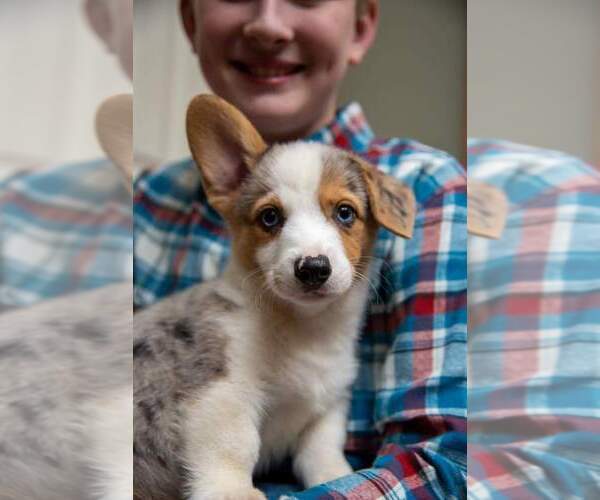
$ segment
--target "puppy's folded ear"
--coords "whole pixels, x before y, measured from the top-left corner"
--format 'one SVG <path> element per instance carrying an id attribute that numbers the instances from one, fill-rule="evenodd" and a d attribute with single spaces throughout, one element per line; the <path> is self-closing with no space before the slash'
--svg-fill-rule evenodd
<path id="1" fill-rule="evenodd" d="M 186 122 L 187 136 L 192 155 L 201 172 L 204 188 L 211 205 L 223 215 L 226 216 L 234 200 L 239 187 L 244 179 L 254 167 L 258 159 L 267 147 L 259 133 L 245 116 L 233 106 L 217 96 L 211 95 L 200 95 L 193 98 L 188 107 Z"/>
<path id="2" fill-rule="evenodd" d="M 371 211 L 375 219 L 379 224 L 395 234 L 407 238 L 412 237 L 415 218 L 416 204 L 412 190 L 398 180 L 379 171 L 373 166 L 361 159 L 357 159 L 361 166 L 367 189 Z"/>

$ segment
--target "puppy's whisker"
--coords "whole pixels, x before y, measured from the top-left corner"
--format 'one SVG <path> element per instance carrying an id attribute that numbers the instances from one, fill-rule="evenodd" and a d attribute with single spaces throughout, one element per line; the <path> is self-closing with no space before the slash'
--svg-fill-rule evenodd
<path id="1" fill-rule="evenodd" d="M 263 309 L 263 299 L 265 295 L 265 292 L 269 290 L 269 286 L 262 275 L 262 269 L 258 268 L 244 275 L 241 284 L 242 290 L 249 292 L 253 300 L 255 309 L 259 311 Z"/>
<path id="2" fill-rule="evenodd" d="M 390 274 L 392 269 L 391 265 L 380 257 L 372 256 L 363 256 L 356 259 L 356 263 L 352 262 L 355 267 L 359 266 L 365 268 L 369 269 L 370 264 L 376 262 L 380 267 L 378 275 L 379 276 L 380 286 L 386 291 L 394 288 L 390 278 Z"/>
<path id="3" fill-rule="evenodd" d="M 355 270 L 354 275 L 356 279 L 357 277 L 359 282 L 360 281 L 367 283 L 369 287 L 373 292 L 375 295 L 377 301 L 379 302 L 380 300 L 380 296 L 378 292 L 377 288 L 370 278 L 367 276 Z"/>
<path id="4" fill-rule="evenodd" d="M 254 301 L 254 305 L 257 310 L 262 311 L 265 304 L 272 306 L 272 300 L 264 300 L 270 298 L 270 288 L 267 282 L 263 279 L 253 287 L 253 292 L 252 296 Z"/>
<path id="5" fill-rule="evenodd" d="M 250 282 L 251 280 L 260 274 L 262 270 L 259 268 L 252 271 L 245 276 L 242 280 L 241 286 L 245 290 L 247 285 L 253 286 Z"/>
<path id="6" fill-rule="evenodd" d="M 376 263 L 380 264 L 382 268 L 387 265 L 389 268 L 389 263 L 379 257 L 371 256 L 362 256 L 351 262 L 355 265 L 363 267 L 369 267 L 372 263 Z"/>
<path id="7" fill-rule="evenodd" d="M 269 308 L 270 313 L 274 312 L 274 302 L 272 292 L 270 287 L 266 281 L 265 281 L 261 289 L 261 294 L 266 304 Z"/>
<path id="8" fill-rule="evenodd" d="M 264 288 L 264 283 L 260 283 L 255 287 L 253 295 L 255 309 L 259 311 L 262 309 L 262 291 Z"/>

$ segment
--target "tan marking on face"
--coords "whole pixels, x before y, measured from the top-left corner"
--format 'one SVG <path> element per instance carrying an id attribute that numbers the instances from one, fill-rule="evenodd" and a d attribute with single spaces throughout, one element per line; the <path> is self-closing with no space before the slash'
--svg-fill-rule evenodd
<path id="1" fill-rule="evenodd" d="M 283 210 L 282 205 L 278 197 L 273 193 L 268 193 L 255 201 L 250 210 L 249 216 L 251 220 L 256 221 L 259 216 L 261 211 L 268 207 L 272 207 L 277 208 L 283 215 Z"/>
<path id="2" fill-rule="evenodd" d="M 268 193 L 253 201 L 247 213 L 238 213 L 238 216 L 231 222 L 233 237 L 233 248 L 240 261 L 248 271 L 253 271 L 259 268 L 256 257 L 256 253 L 261 247 L 270 242 L 278 236 L 280 228 L 270 231 L 264 229 L 260 224 L 259 219 L 261 211 L 268 207 L 273 207 L 279 210 L 281 214 L 285 214 L 282 205 L 278 197 L 273 193 Z"/>
<path id="3" fill-rule="evenodd" d="M 366 266 L 365 257 L 368 253 L 374 240 L 376 225 L 371 216 L 366 205 L 366 200 L 363 193 L 350 189 L 347 172 L 341 165 L 329 162 L 324 169 L 318 196 L 320 206 L 326 218 L 334 224 L 339 233 L 348 259 L 356 271 L 361 272 Z M 345 203 L 356 211 L 356 217 L 353 224 L 347 227 L 336 220 L 336 208 Z"/>

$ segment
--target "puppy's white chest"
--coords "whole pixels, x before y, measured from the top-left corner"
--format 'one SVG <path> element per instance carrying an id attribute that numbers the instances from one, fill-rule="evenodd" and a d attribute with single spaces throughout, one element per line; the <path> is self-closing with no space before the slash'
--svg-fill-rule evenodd
<path id="1" fill-rule="evenodd" d="M 283 357 L 277 371 L 278 376 L 276 380 L 272 380 L 272 396 L 274 401 L 280 404 L 289 402 L 301 405 L 315 412 L 325 411 L 330 404 L 341 396 L 352 381 L 354 374 L 355 364 L 351 346 L 315 346 L 305 351 L 295 352 Z"/>
<path id="2" fill-rule="evenodd" d="M 287 345 L 288 350 L 279 350 L 273 357 L 274 362 L 266 374 L 266 395 L 265 418 L 261 431 L 261 457 L 258 468 L 267 468 L 270 462 L 281 460 L 288 454 L 293 452 L 303 431 L 315 418 L 329 412 L 334 405 L 347 396 L 349 387 L 356 373 L 356 363 L 354 359 L 352 332 L 348 332 L 347 338 L 335 341 L 324 332 L 322 342 L 295 342 Z M 278 347 L 287 347 L 284 342 Z M 293 331 L 294 335 L 302 333 Z"/>

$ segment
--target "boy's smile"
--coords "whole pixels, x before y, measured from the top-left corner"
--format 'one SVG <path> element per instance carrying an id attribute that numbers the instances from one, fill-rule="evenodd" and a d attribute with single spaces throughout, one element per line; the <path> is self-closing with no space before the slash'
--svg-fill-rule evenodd
<path id="1" fill-rule="evenodd" d="M 247 116 L 269 142 L 297 139 L 309 135 L 328 123 L 334 116 L 338 89 L 350 64 L 359 64 L 374 38 L 377 16 L 376 1 L 372 10 L 357 19 L 354 0 L 181 0 L 181 8 L 185 29 L 197 54 L 206 80 L 215 93 L 235 105 Z"/>
<path id="2" fill-rule="evenodd" d="M 306 69 L 306 65 L 274 57 L 270 59 L 264 58 L 260 59 L 256 58 L 236 58 L 229 61 L 232 67 L 246 77 L 247 80 L 258 85 L 265 85 L 278 86 L 289 82 L 294 76 L 298 75 Z"/>

